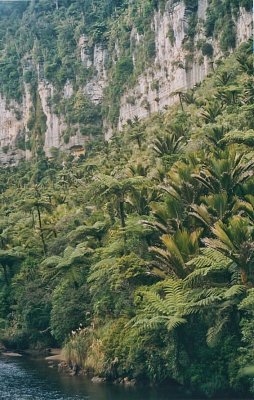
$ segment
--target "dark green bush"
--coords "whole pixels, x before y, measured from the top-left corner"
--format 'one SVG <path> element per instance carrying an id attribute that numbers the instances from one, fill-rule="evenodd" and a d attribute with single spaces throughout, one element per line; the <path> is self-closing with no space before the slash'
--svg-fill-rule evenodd
<path id="1" fill-rule="evenodd" d="M 204 57 L 205 56 L 212 57 L 213 55 L 213 46 L 209 43 L 204 43 L 202 46 L 201 50 Z"/>

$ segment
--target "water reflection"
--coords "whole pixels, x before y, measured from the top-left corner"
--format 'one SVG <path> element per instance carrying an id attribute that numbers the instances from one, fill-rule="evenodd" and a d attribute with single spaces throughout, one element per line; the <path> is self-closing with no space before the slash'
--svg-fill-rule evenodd
<path id="1" fill-rule="evenodd" d="M 83 399 L 92 400 L 178 400 L 186 398 L 181 394 L 177 392 L 176 388 L 169 388 L 163 391 L 162 390 L 146 388 L 124 388 L 116 385 L 98 384 L 94 384 L 83 377 L 71 377 L 61 374 L 55 369 L 49 368 L 45 361 L 41 361 L 22 358 L 17 359 L 11 358 L 0 358 L 0 399 L 3 400 L 60 400 L 79 400 Z"/>

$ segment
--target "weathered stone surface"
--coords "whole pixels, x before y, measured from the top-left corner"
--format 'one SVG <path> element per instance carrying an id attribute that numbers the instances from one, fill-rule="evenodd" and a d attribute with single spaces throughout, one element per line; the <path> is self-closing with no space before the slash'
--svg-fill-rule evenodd
<path id="1" fill-rule="evenodd" d="M 172 93 L 179 90 L 187 90 L 203 80 L 211 71 L 212 65 L 211 61 L 206 55 L 201 63 L 202 52 L 196 49 L 193 54 L 193 61 L 186 61 L 186 51 L 183 50 L 183 43 L 186 33 L 186 28 L 185 7 L 183 2 L 176 3 L 174 6 L 169 0 L 164 13 L 158 12 L 154 13 L 153 27 L 155 31 L 156 55 L 154 64 L 143 73 L 139 78 L 135 87 L 129 90 L 122 96 L 119 122 L 118 126 L 120 130 L 126 123 L 128 119 L 132 119 L 136 116 L 141 119 L 147 117 L 153 112 L 162 111 L 169 105 L 173 103 L 177 100 L 177 96 L 172 96 Z M 252 36 L 252 13 L 248 12 L 243 8 L 241 8 L 238 20 L 236 21 L 237 33 L 237 45 L 238 45 Z M 198 16 L 199 20 L 198 33 L 195 38 L 195 43 L 201 39 L 205 39 L 206 43 L 210 41 L 214 49 L 213 62 L 222 55 L 217 41 L 205 38 L 202 26 L 206 15 L 206 11 L 208 4 L 208 0 L 199 0 Z M 169 27 L 173 28 L 174 34 L 174 43 L 170 42 L 168 35 Z M 137 32 L 132 31 L 133 40 L 138 42 L 140 38 Z M 129 102 L 130 98 L 135 100 L 134 104 Z"/>
<path id="2" fill-rule="evenodd" d="M 164 12 L 158 11 L 154 13 L 151 26 L 155 33 L 156 55 L 154 63 L 139 77 L 135 86 L 125 92 L 120 101 L 120 114 L 118 127 L 121 131 L 128 119 L 132 119 L 136 116 L 142 119 L 157 111 L 161 111 L 179 99 L 171 94 L 178 90 L 186 90 L 201 81 L 211 71 L 212 65 L 211 60 L 207 57 L 202 58 L 200 50 L 195 50 L 192 61 L 186 58 L 186 52 L 183 48 L 187 27 L 184 2 L 180 1 L 173 4 L 173 0 L 168 0 Z M 14 164 L 23 158 L 30 159 L 31 153 L 28 149 L 22 150 L 17 147 L 17 139 L 24 134 L 27 141 L 29 137 L 28 123 L 33 107 L 29 84 L 24 84 L 24 94 L 22 104 L 18 104 L 13 101 L 9 102 L 0 94 L 0 164 Z M 54 147 L 64 151 L 78 145 L 85 146 L 88 138 L 81 135 L 79 127 L 76 127 L 76 134 L 70 137 L 68 144 L 64 143 L 63 136 L 66 126 L 63 116 L 56 115 L 50 105 L 55 89 L 53 85 L 45 81 L 40 66 L 37 66 L 38 78 L 38 92 L 43 110 L 47 120 L 44 147 L 45 154 L 50 157 L 50 149 Z M 82 34 L 78 44 L 80 61 L 85 68 L 93 70 L 93 76 L 81 89 L 95 104 L 99 104 L 103 99 L 104 89 L 109 82 L 106 67 L 109 55 L 107 49 L 101 44 L 92 45 L 90 39 Z M 235 21 L 237 34 L 237 45 L 251 37 L 253 24 L 252 14 L 241 7 L 238 19 Z M 203 30 L 203 21 L 206 17 L 206 11 L 209 0 L 199 0 L 198 15 L 199 20 L 197 29 L 198 33 L 195 38 L 195 42 L 204 38 L 214 46 L 214 61 L 222 55 L 217 41 L 205 38 Z M 67 99 L 71 97 L 74 91 L 71 83 L 67 82 L 63 90 L 63 97 Z M 113 131 L 108 121 L 103 120 L 105 138 L 109 140 Z M 137 30 L 133 29 L 131 33 L 131 41 L 137 43 L 142 42 L 142 35 L 138 34 Z M 119 55 L 119 47 L 116 42 L 114 53 L 115 60 Z M 174 33 L 174 40 L 170 40 L 168 33 L 170 27 Z M 132 58 L 135 65 L 135 51 Z"/>
<path id="3" fill-rule="evenodd" d="M 101 377 L 96 376 L 92 378 L 91 381 L 96 384 L 103 383 L 107 380 L 106 379 Z"/>

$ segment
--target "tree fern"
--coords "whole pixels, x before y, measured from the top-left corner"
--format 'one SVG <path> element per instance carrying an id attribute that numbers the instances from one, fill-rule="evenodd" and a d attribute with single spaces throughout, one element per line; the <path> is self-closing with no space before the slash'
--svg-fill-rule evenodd
<path id="1" fill-rule="evenodd" d="M 160 325 L 164 325 L 169 331 L 176 329 L 183 324 L 187 323 L 187 319 L 185 318 L 186 310 L 189 306 L 188 299 L 188 292 L 183 287 L 183 282 L 179 280 L 168 279 L 163 285 L 158 286 L 156 290 L 152 289 L 143 293 L 143 300 L 138 314 L 132 321 L 133 326 L 142 329 L 156 328 Z"/>
<path id="2" fill-rule="evenodd" d="M 227 272 L 232 262 L 231 260 L 216 250 L 210 248 L 206 248 L 201 250 L 201 254 L 189 261 L 188 265 L 192 271 L 185 279 L 185 285 L 192 287 L 198 287 L 206 282 L 210 284 L 212 282 L 216 283 L 216 277 L 217 279 L 219 274 L 223 275 Z"/>

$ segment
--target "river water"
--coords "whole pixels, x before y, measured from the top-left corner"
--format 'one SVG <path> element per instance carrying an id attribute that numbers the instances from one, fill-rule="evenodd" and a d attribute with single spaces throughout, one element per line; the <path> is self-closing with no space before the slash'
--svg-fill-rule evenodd
<path id="1" fill-rule="evenodd" d="M 177 400 L 188 399 L 174 387 L 168 387 L 163 389 L 139 388 L 124 388 L 120 386 L 107 384 L 95 384 L 83 377 L 72 377 L 59 373 L 56 368 L 49 368 L 47 362 L 43 360 L 39 361 L 23 357 L 17 358 L 5 357 L 0 356 L 0 400 L 82 400 Z"/>

